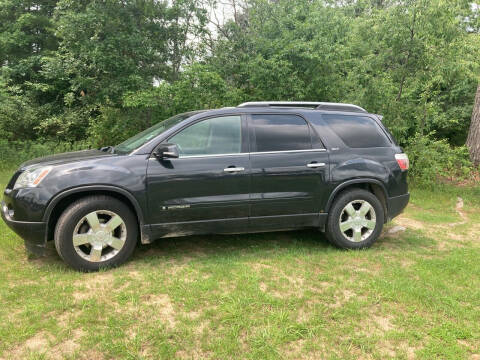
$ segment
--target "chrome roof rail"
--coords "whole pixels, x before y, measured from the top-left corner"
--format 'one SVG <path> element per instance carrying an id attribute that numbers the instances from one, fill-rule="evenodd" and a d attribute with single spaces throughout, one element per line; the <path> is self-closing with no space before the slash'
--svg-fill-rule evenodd
<path id="1" fill-rule="evenodd" d="M 330 111 L 341 111 L 358 112 L 367 113 L 366 110 L 356 105 L 350 104 L 339 103 L 319 102 L 312 102 L 294 101 L 290 102 L 276 101 L 261 101 L 257 102 L 246 102 L 239 105 L 236 107 L 282 107 L 303 108 L 307 108 Z"/>

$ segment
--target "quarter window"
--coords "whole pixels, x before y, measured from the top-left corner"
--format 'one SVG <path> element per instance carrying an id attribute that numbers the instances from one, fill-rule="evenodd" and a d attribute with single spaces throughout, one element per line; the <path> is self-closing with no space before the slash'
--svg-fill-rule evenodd
<path id="1" fill-rule="evenodd" d="M 258 152 L 280 151 L 293 150 L 304 150 L 312 148 L 309 128 L 304 119 L 298 116 L 289 114 L 281 115 L 266 114 L 264 115 L 252 115 L 252 124 L 254 129 L 256 150 Z"/>
<path id="2" fill-rule="evenodd" d="M 363 116 L 341 115 L 322 115 L 322 116 L 326 123 L 340 138 L 348 147 L 355 148 L 386 147 L 391 145 L 385 134 L 377 123 L 369 117 Z"/>
<path id="3" fill-rule="evenodd" d="M 241 153 L 242 143 L 241 116 L 225 116 L 203 120 L 188 127 L 169 139 L 169 142 L 178 146 L 180 156 L 207 155 Z"/>

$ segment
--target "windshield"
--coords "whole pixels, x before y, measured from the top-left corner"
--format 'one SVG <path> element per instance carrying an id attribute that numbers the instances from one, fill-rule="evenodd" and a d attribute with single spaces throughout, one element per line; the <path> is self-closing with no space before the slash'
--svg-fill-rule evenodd
<path id="1" fill-rule="evenodd" d="M 166 130 L 171 127 L 199 112 L 189 112 L 187 113 L 179 114 L 160 122 L 153 126 L 147 129 L 128 139 L 115 147 L 115 151 L 121 153 L 128 153 L 140 147 Z"/>

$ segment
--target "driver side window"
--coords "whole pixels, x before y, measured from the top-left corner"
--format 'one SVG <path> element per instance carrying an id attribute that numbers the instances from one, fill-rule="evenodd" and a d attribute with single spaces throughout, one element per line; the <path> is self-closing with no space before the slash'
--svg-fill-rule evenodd
<path id="1" fill-rule="evenodd" d="M 183 130 L 169 139 L 169 142 L 177 145 L 181 157 L 190 156 L 206 155 L 225 154 L 240 153 L 242 143 L 241 116 L 225 116 L 204 120 L 196 123 Z"/>

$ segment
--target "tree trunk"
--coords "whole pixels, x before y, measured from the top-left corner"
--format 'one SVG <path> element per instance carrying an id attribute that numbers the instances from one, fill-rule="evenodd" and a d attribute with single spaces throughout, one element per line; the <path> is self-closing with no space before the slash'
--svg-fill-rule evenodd
<path id="1" fill-rule="evenodd" d="M 479 84 L 476 93 L 475 101 L 472 115 L 470 127 L 466 144 L 469 149 L 472 162 L 477 166 L 480 165 L 480 82 Z"/>

